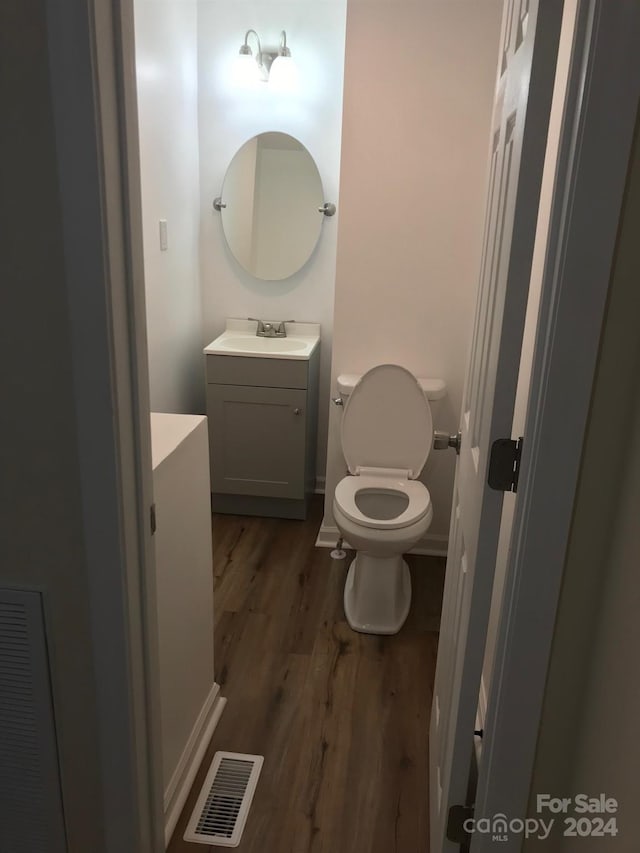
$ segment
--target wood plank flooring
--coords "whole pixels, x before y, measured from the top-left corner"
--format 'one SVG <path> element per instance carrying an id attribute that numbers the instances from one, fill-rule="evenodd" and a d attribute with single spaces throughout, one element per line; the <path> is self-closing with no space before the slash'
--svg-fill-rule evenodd
<path id="1" fill-rule="evenodd" d="M 351 556 L 342 561 L 332 561 L 329 550 L 313 546 L 322 519 L 322 504 L 318 498 L 306 522 L 221 515 L 213 518 L 215 597 L 215 675 L 228 702 L 170 844 L 168 853 L 204 853 L 223 849 L 187 843 L 181 838 L 214 752 L 220 749 L 265 755 L 264 766 L 239 849 L 245 853 L 428 853 L 428 733 L 445 562 L 441 558 L 410 557 L 413 591 L 410 616 L 398 636 L 378 637 L 354 633 L 345 621 L 342 600 L 344 582 Z"/>

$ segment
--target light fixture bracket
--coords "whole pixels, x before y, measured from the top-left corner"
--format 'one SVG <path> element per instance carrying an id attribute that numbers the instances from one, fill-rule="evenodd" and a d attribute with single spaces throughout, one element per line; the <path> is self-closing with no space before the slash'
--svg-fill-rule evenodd
<path id="1" fill-rule="evenodd" d="M 255 58 L 263 82 L 268 82 L 269 74 L 272 64 L 278 56 L 291 57 L 291 52 L 287 45 L 287 40 L 286 31 L 282 30 L 280 36 L 280 43 L 278 47 L 270 46 L 263 48 L 258 33 L 251 28 L 246 31 L 244 42 L 241 46 L 239 52 L 240 55 L 254 55 L 248 43 L 249 36 L 253 35 L 257 43 L 257 51 Z"/>
<path id="2" fill-rule="evenodd" d="M 268 75 L 274 60 L 276 59 L 279 54 L 278 54 L 277 50 L 271 49 L 263 49 L 261 56 L 262 61 L 261 62 L 262 67 L 264 68 L 268 78 Z"/>

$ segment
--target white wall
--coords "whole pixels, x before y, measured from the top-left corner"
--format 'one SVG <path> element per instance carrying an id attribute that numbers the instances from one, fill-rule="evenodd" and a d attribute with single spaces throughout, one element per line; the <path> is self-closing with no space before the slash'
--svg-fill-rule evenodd
<path id="1" fill-rule="evenodd" d="M 332 383 L 341 372 L 361 372 L 380 362 L 399 362 L 421 377 L 443 377 L 450 390 L 436 411 L 435 426 L 455 433 L 458 426 L 480 252 L 490 117 L 495 80 L 502 3 L 498 0 L 413 1 L 409 0 L 349 0 L 347 25 L 340 209 L 336 281 Z M 434 517 L 428 536 L 434 548 L 446 548 L 455 461 L 453 452 L 432 453 L 424 471 L 434 506 Z M 331 507 L 335 485 L 345 471 L 339 440 L 339 409 L 331 406 L 324 526 L 333 526 Z"/>
<path id="2" fill-rule="evenodd" d="M 631 852 L 637 850 L 637 725 L 640 714 L 640 695 L 636 660 L 640 639 L 638 604 L 640 600 L 640 529 L 637 522 L 640 499 L 640 447 L 636 439 L 640 432 L 640 339 L 637 332 L 637 319 L 640 314 L 640 245 L 637 238 L 640 228 L 640 127 L 638 123 L 611 282 L 572 525 L 555 628 L 528 812 L 535 816 L 537 792 L 567 797 L 583 792 L 595 795 L 603 792 L 619 801 L 618 837 L 564 838 L 558 831 L 544 844 L 529 840 L 524 849 L 584 853 Z M 611 441 L 612 426 L 625 438 Z"/>
<path id="3" fill-rule="evenodd" d="M 144 253 L 151 406 L 156 412 L 203 412 L 203 373 L 201 349 L 202 329 L 199 275 L 199 196 L 197 101 L 197 0 L 134 0 L 142 197 Z M 160 251 L 159 219 L 166 219 L 168 227 L 168 251 Z"/>
<path id="4" fill-rule="evenodd" d="M 640 682 L 636 676 L 637 666 L 636 652 L 640 645 L 640 621 L 637 616 L 640 597 L 640 530 L 638 526 L 638 508 L 640 504 L 640 443 L 632 442 L 619 480 L 620 498 L 607 558 L 603 565 L 597 617 L 592 626 L 594 639 L 583 702 L 571 784 L 565 796 L 583 792 L 604 792 L 618 801 L 617 821 L 619 837 L 586 839 L 565 837 L 560 847 L 563 853 L 603 853 L 608 850 L 631 853 L 637 849 L 637 795 L 638 785 L 637 762 L 637 729 L 640 712 Z M 640 382 L 636 381 L 635 398 L 635 415 L 627 423 L 631 435 L 640 436 Z M 636 311 L 640 307 L 636 298 Z M 636 264 L 637 277 L 640 265 Z"/>
<path id="5" fill-rule="evenodd" d="M 258 0 L 198 0 L 199 77 L 199 127 L 201 198 L 201 242 L 200 251 L 204 334 L 200 341 L 205 345 L 223 330 L 225 318 L 254 316 L 269 319 L 291 319 L 321 323 L 322 342 L 319 426 L 317 471 L 323 476 L 325 467 L 330 365 L 338 215 L 325 219 L 317 250 L 302 270 L 283 282 L 264 282 L 253 277 L 236 262 L 226 246 L 219 214 L 212 210 L 212 199 L 220 194 L 227 166 L 238 148 L 251 137 L 263 131 L 282 131 L 297 137 L 313 155 L 319 169 L 327 201 L 338 202 L 344 44 L 346 0 L 310 0 L 262 2 Z M 251 92 L 234 86 L 231 70 L 247 28 L 256 28 L 264 44 L 277 46 L 282 28 L 287 31 L 288 43 L 301 75 L 298 92 L 274 94 L 267 84 Z"/>

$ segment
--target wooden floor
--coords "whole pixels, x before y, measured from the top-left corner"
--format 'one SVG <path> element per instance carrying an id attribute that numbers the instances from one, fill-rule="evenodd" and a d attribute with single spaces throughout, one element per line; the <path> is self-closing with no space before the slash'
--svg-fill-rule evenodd
<path id="1" fill-rule="evenodd" d="M 223 849 L 184 842 L 181 837 L 215 750 L 227 750 L 265 755 L 264 765 L 239 851 L 250 853 L 428 853 L 428 733 L 445 562 L 441 558 L 410 557 L 413 593 L 410 617 L 398 636 L 379 637 L 354 633 L 344 619 L 342 596 L 349 560 L 333 561 L 328 550 L 314 548 L 323 510 L 319 499 L 306 522 L 216 515 L 213 523 L 215 591 L 215 675 L 228 702 L 169 847 L 170 853 L 201 853 Z"/>

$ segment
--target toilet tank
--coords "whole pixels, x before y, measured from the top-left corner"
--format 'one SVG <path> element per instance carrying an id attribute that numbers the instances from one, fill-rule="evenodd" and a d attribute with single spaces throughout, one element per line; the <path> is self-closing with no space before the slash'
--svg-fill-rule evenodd
<path id="1" fill-rule="evenodd" d="M 421 378 L 417 377 L 419 383 L 423 389 L 426 396 L 430 403 L 434 402 L 443 398 L 446 394 L 446 383 L 440 379 Z M 340 374 L 337 379 L 337 387 L 339 394 L 343 401 L 347 399 L 360 379 L 362 374 Z"/>

